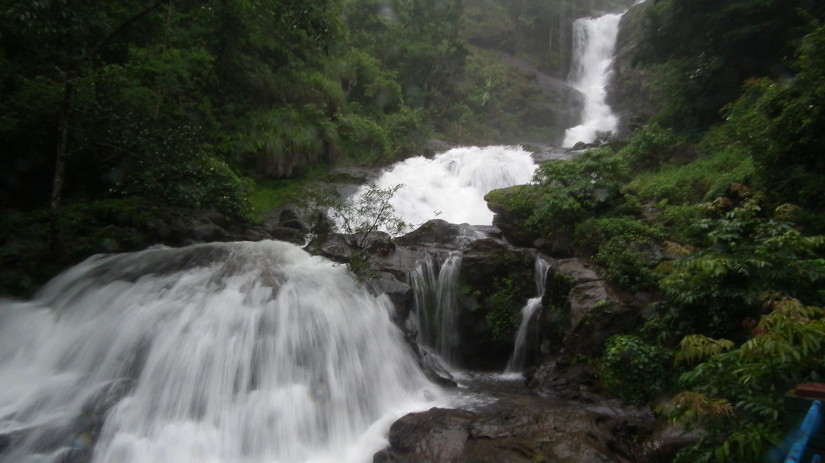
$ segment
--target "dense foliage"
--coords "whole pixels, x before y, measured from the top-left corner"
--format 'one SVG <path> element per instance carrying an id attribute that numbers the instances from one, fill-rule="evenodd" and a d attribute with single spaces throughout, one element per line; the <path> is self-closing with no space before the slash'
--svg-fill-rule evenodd
<path id="1" fill-rule="evenodd" d="M 652 2 L 646 10 L 645 26 L 635 57 L 638 62 L 656 72 L 657 76 L 653 83 L 667 99 L 667 108 L 661 118 L 667 125 L 681 130 L 701 127 L 719 122 L 721 118 L 719 112 L 722 106 L 736 99 L 743 81 L 753 76 L 770 76 L 775 79 L 786 78 L 790 75 L 785 60 L 793 54 L 811 18 L 825 19 L 825 9 L 821 2 L 806 0 L 733 0 L 722 2 L 710 0 L 660 0 Z"/>
<path id="2" fill-rule="evenodd" d="M 545 241 L 548 253 L 588 255 L 608 280 L 626 289 L 655 291 L 658 301 L 645 308 L 646 325 L 609 339 L 599 362 L 603 385 L 622 398 L 637 404 L 669 394 L 668 416 L 705 430 L 705 438 L 682 452 L 676 461 L 736 462 L 761 460 L 782 452 L 782 396 L 802 381 L 822 381 L 825 250 L 822 192 L 825 107 L 825 25 L 812 19 L 823 12 L 816 4 L 803 2 L 716 2 L 699 9 L 678 0 L 661 0 L 650 7 L 648 32 L 660 38 L 648 44 L 646 59 L 669 69 L 668 110 L 659 120 L 633 133 L 620 150 L 604 147 L 586 152 L 566 163 L 551 160 L 540 168 L 532 184 L 490 193 L 491 206 Z M 772 63 L 782 63 L 786 72 L 780 77 L 771 75 Z M 714 122 L 711 130 L 681 130 Z M 741 86 L 745 77 L 762 76 Z M 694 34 L 700 23 L 707 34 Z M 722 119 L 715 116 L 726 103 Z M 560 242 L 558 236 L 573 233 Z"/>

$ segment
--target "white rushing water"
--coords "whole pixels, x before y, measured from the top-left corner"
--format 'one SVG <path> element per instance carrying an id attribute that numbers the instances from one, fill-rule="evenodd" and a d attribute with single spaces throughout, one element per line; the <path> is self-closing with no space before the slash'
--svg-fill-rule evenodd
<path id="1" fill-rule="evenodd" d="M 431 158 L 421 156 L 410 158 L 394 165 L 374 182 L 377 187 L 386 188 L 401 184 L 405 185 L 395 194 L 391 202 L 397 215 L 407 223 L 416 226 L 436 217 L 454 224 L 488 225 L 492 224 L 493 214 L 482 197 L 492 190 L 530 182 L 536 167 L 531 154 L 519 147 L 504 146 L 454 148 Z"/>
<path id="2" fill-rule="evenodd" d="M 161 249 L 90 259 L 58 276 L 31 302 L 0 301 L 0 462 L 65 462 L 86 454 L 99 463 L 226 463 L 367 462 L 386 442 L 384 434 L 393 421 L 411 410 L 429 408 L 442 393 L 427 381 L 404 343 L 401 331 L 390 322 L 390 301 L 384 296 L 374 297 L 348 275 L 345 268 L 309 255 L 290 243 L 270 242 L 199 245 L 180 249 Z"/>
<path id="3" fill-rule="evenodd" d="M 455 351 L 461 340 L 457 336 L 458 309 L 457 292 L 457 285 L 461 262 L 461 254 L 451 254 L 438 266 L 430 255 L 409 273 L 409 282 L 414 294 L 414 317 L 418 330 L 418 342 L 423 346 L 430 349 L 443 360 L 450 364 L 455 364 Z"/>
<path id="4" fill-rule="evenodd" d="M 615 132 L 618 121 L 606 101 L 606 88 L 610 78 L 619 26 L 622 14 L 607 14 L 602 16 L 576 19 L 573 26 L 573 65 L 571 69 L 569 80 L 572 86 L 584 94 L 584 106 L 582 110 L 581 124 L 566 130 L 562 146 L 569 147 L 578 142 L 592 143 L 600 132 Z"/>
<path id="5" fill-rule="evenodd" d="M 505 369 L 505 373 L 513 373 L 520 372 L 524 369 L 527 358 L 527 346 L 530 322 L 534 321 L 535 314 L 542 308 L 542 300 L 546 290 L 545 285 L 547 274 L 550 264 L 539 256 L 537 256 L 534 267 L 535 281 L 537 296 L 529 299 L 522 309 L 522 318 L 516 336 L 514 343 L 514 349 L 512 354 Z"/>

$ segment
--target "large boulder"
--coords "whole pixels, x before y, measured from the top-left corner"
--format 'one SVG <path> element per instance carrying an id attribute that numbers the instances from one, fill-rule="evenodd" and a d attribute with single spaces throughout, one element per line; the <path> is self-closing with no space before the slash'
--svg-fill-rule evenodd
<path id="1" fill-rule="evenodd" d="M 424 412 L 407 414 L 392 425 L 389 432 L 389 448 L 376 453 L 374 463 L 402 462 L 407 463 L 525 463 L 539 461 L 566 462 L 615 462 L 640 461 L 641 452 L 638 443 L 652 431 L 653 422 L 652 415 L 646 410 L 620 407 L 616 402 L 606 402 L 590 406 L 546 400 L 532 396 L 506 396 L 492 404 L 473 411 L 434 408 Z"/>
<path id="2" fill-rule="evenodd" d="M 534 277 L 535 250 L 514 247 L 493 239 L 485 239 L 472 242 L 464 250 L 458 282 L 458 307 L 457 336 L 459 340 L 455 361 L 463 368 L 502 371 L 513 349 L 513 342 L 521 317 L 521 309 L 529 298 L 536 296 Z"/>
<path id="3" fill-rule="evenodd" d="M 593 265 L 580 258 L 558 259 L 548 273 L 547 289 L 544 299 L 545 310 L 541 319 L 544 358 L 537 367 L 528 373 L 528 386 L 543 394 L 575 399 L 594 400 L 595 394 L 602 392 L 595 372 L 589 364 L 580 360 L 600 356 L 606 341 L 611 335 L 628 332 L 642 323 L 640 303 L 607 283 Z"/>
<path id="4" fill-rule="evenodd" d="M 439 251 L 460 249 L 475 239 L 482 237 L 485 233 L 472 226 L 464 224 L 460 225 L 452 224 L 440 219 L 433 219 L 426 222 L 413 231 L 399 237 L 395 240 L 398 245 L 406 246 L 415 249 L 436 249 Z"/>
<path id="5" fill-rule="evenodd" d="M 492 224 L 500 230 L 502 235 L 511 243 L 515 245 L 528 247 L 533 245 L 536 240 L 540 238 L 539 234 L 527 227 L 524 222 L 526 218 L 526 210 L 533 207 L 538 200 L 535 188 L 530 185 L 518 185 L 506 188 L 493 190 L 487 193 L 484 198 L 489 209 L 495 213 Z"/>

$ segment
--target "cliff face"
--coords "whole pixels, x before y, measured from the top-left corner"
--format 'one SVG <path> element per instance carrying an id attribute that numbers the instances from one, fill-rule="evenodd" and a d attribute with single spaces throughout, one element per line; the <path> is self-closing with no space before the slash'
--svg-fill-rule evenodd
<path id="1" fill-rule="evenodd" d="M 645 11 L 652 6 L 654 2 L 646 2 L 632 7 L 622 18 L 616 46 L 616 53 L 612 78 L 608 88 L 608 103 L 619 117 L 619 136 L 626 135 L 662 110 L 664 99 L 649 85 L 655 80 L 655 69 L 636 66 L 634 62 L 634 56 L 641 39 L 641 31 L 646 17 Z"/>

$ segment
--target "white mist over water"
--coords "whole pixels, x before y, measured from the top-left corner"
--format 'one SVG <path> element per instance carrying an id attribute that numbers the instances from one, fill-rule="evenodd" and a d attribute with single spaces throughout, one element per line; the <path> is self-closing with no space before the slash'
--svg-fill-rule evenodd
<path id="1" fill-rule="evenodd" d="M 430 159 L 421 156 L 410 158 L 394 165 L 375 181 L 377 187 L 386 188 L 401 184 L 405 185 L 396 193 L 391 202 L 397 215 L 408 224 L 418 225 L 431 219 L 438 218 L 454 224 L 488 225 L 492 223 L 493 215 L 483 198 L 490 190 L 531 182 L 536 166 L 531 154 L 520 147 L 504 146 L 488 146 L 484 147 L 465 147 L 455 148 L 437 155 Z"/>
<path id="2" fill-rule="evenodd" d="M 353 281 L 344 268 L 310 255 L 290 243 L 270 242 L 213 244 L 92 258 L 57 277 L 31 302 L 0 301 L 0 442 L 6 441 L 0 455 L 1 462 L 64 462 L 86 452 L 99 463 L 226 463 L 367 462 L 386 442 L 384 435 L 391 422 L 409 411 L 431 407 L 442 392 L 427 381 L 390 318 L 391 304 L 386 296 L 374 297 Z"/>
<path id="3" fill-rule="evenodd" d="M 582 112 L 582 121 L 581 125 L 567 129 L 562 146 L 569 147 L 579 142 L 591 143 L 596 140 L 599 132 L 612 132 L 616 130 L 618 121 L 606 101 L 606 87 L 610 78 L 620 20 L 623 14 L 607 14 L 602 16 L 576 19 L 573 26 L 574 59 L 569 80 L 572 86 L 584 94 L 585 100 Z"/>

